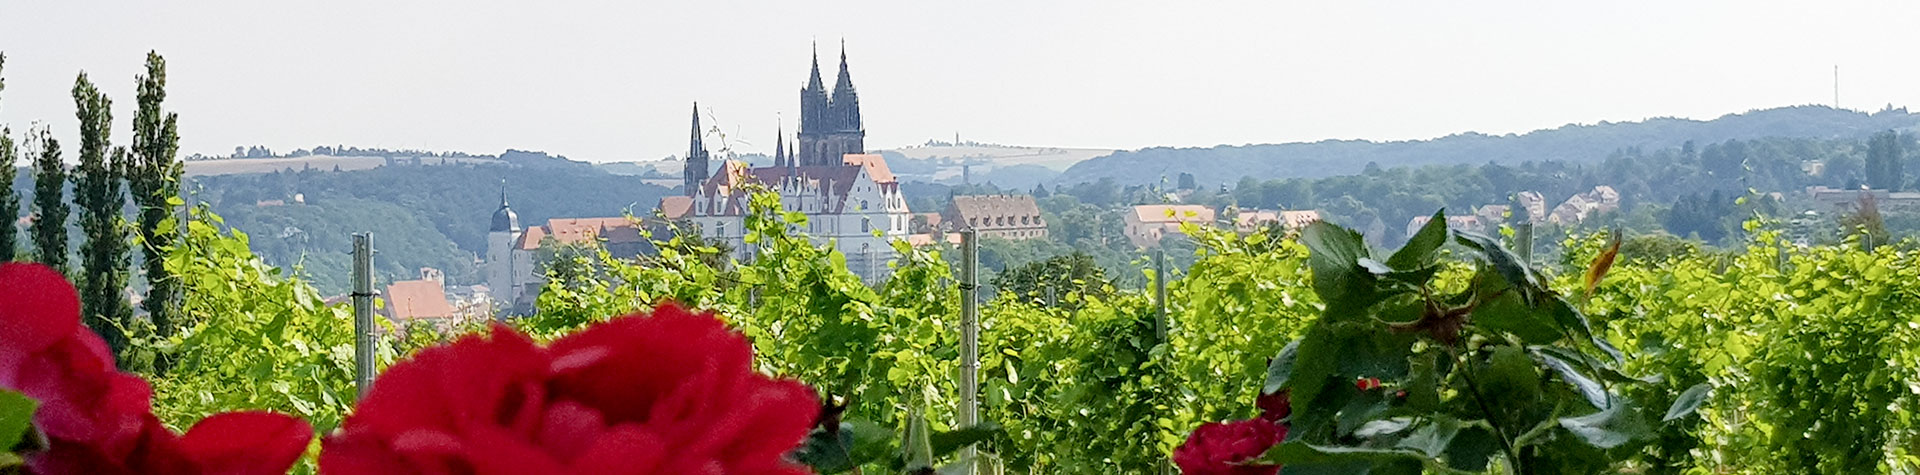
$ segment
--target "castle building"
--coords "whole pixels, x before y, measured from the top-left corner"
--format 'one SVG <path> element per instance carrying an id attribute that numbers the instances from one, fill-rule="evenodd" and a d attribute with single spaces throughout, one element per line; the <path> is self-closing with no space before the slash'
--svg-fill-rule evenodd
<path id="1" fill-rule="evenodd" d="M 973 229 L 982 236 L 1016 240 L 1044 238 L 1047 231 L 1046 224 L 1033 197 L 1029 195 L 968 195 L 953 197 L 949 206 L 941 216 L 941 221 L 948 223 L 955 230 Z"/>
<path id="2" fill-rule="evenodd" d="M 488 235 L 485 272 L 489 295 L 500 316 L 523 313 L 528 309 L 546 281 L 544 270 L 536 258 L 542 246 L 595 244 L 605 249 L 611 256 L 624 259 L 655 252 L 652 242 L 646 238 L 641 227 L 656 236 L 667 236 L 671 229 L 665 223 L 644 218 L 636 219 L 626 217 L 550 218 L 544 224 L 521 228 L 517 214 L 509 207 L 503 185 L 501 205 L 493 215 Z"/>
<path id="3" fill-rule="evenodd" d="M 732 248 L 736 259 L 751 260 L 755 250 L 745 242 L 745 217 L 751 210 L 748 202 L 753 189 L 760 188 L 779 194 L 783 211 L 802 213 L 808 218 L 804 228 L 798 230 L 823 246 L 832 246 L 845 256 L 849 269 L 869 282 L 878 282 L 890 275 L 889 262 L 896 258 L 891 242 L 908 238 L 911 215 L 897 179 L 880 156 L 864 151 L 864 132 L 857 93 L 853 85 L 843 49 L 836 84 L 829 95 L 822 78 L 816 53 L 808 83 L 800 90 L 801 120 L 797 146 L 789 148 L 785 136 L 777 139 L 774 166 L 751 168 L 743 162 L 726 161 L 714 172 L 703 140 L 696 103 L 692 132 L 682 187 L 691 204 L 685 219 L 695 225 L 706 240 Z M 663 200 L 663 212 L 670 211 L 664 205 L 683 206 L 684 200 Z"/>

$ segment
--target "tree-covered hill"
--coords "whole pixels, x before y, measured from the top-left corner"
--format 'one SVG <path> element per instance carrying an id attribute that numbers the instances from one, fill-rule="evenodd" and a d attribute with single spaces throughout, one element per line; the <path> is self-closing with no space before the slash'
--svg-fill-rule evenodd
<path id="1" fill-rule="evenodd" d="M 1920 114 L 1911 114 L 1904 108 L 1891 108 L 1872 114 L 1823 106 L 1799 106 L 1750 111 L 1705 121 L 1661 117 L 1644 121 L 1565 126 L 1522 134 L 1497 136 L 1468 132 L 1430 140 L 1379 142 L 1363 140 L 1328 140 L 1319 142 L 1188 148 L 1160 147 L 1121 152 L 1081 162 L 1068 169 L 1056 182 L 1065 184 L 1084 183 L 1110 178 L 1121 184 L 1146 184 L 1190 172 L 1203 185 L 1238 182 L 1241 178 L 1312 178 L 1361 173 L 1371 162 L 1383 167 L 1498 163 L 1511 165 L 1527 161 L 1600 162 L 1619 149 L 1659 150 L 1678 147 L 1690 140 L 1700 144 L 1774 137 L 1803 138 L 1858 138 L 1889 129 L 1905 130 L 1920 127 Z"/>
<path id="2" fill-rule="evenodd" d="M 229 225 L 253 234 L 255 250 L 272 265 L 302 264 L 320 289 L 334 294 L 346 289 L 348 237 L 353 232 L 372 231 L 379 254 L 375 261 L 382 280 L 414 277 L 420 267 L 439 267 L 453 283 L 477 283 L 480 277 L 473 267 L 474 256 L 484 253 L 490 215 L 499 205 L 502 179 L 523 226 L 537 225 L 550 218 L 619 216 L 629 210 L 645 216 L 669 190 L 636 177 L 610 174 L 592 167 L 451 165 L 445 166 L 390 166 L 346 172 L 311 170 L 259 174 L 194 177 L 188 187 L 193 199 L 210 203 Z"/>

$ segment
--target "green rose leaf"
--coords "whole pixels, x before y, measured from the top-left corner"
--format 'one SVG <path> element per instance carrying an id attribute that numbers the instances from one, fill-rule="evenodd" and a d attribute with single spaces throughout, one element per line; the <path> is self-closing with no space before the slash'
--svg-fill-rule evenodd
<path id="1" fill-rule="evenodd" d="M 4 389 L 0 389 L 0 453 L 17 446 L 31 428 L 31 421 L 38 405 L 36 401 L 19 393 Z"/>
<path id="2" fill-rule="evenodd" d="M 1433 266 L 1439 248 L 1445 243 L 1448 233 L 1444 208 L 1436 212 L 1425 225 L 1408 240 L 1407 244 L 1403 246 L 1388 259 L 1386 264 L 1396 269 L 1412 269 Z"/>
<path id="3" fill-rule="evenodd" d="M 1699 407 L 1703 405 L 1711 389 L 1711 384 L 1703 382 L 1695 385 L 1684 391 L 1670 407 L 1661 421 L 1666 422 L 1682 418 L 1695 413 Z"/>

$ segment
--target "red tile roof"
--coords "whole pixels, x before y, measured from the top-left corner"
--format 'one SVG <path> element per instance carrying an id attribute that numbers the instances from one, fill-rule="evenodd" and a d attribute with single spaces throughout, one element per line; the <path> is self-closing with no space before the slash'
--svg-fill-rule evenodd
<path id="1" fill-rule="evenodd" d="M 633 221 L 623 217 L 601 217 L 599 218 L 556 218 L 548 220 L 546 225 L 529 227 L 525 231 L 518 245 L 523 250 L 537 249 L 542 241 L 550 236 L 558 242 L 564 244 L 575 244 L 587 242 L 597 239 L 603 239 L 610 243 L 622 243 L 639 242 L 643 239 Z"/>
<path id="2" fill-rule="evenodd" d="M 401 321 L 426 318 L 449 318 L 454 316 L 454 309 L 446 297 L 441 282 L 432 280 L 411 280 L 395 282 L 387 286 L 385 297 L 386 312 L 394 321 Z"/>
<path id="3" fill-rule="evenodd" d="M 662 198 L 658 208 L 667 220 L 679 220 L 685 218 L 691 213 L 693 205 L 693 198 L 689 196 L 674 195 L 676 196 L 667 196 Z"/>

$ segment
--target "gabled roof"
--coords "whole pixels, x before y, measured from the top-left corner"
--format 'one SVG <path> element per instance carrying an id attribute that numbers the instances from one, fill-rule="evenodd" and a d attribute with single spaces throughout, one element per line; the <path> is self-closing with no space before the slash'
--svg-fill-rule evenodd
<path id="1" fill-rule="evenodd" d="M 429 318 L 449 318 L 454 316 L 454 309 L 447 299 L 441 282 L 433 280 L 410 280 L 395 282 L 387 286 L 385 297 L 387 314 L 395 321 L 402 321 Z"/>
<path id="2" fill-rule="evenodd" d="M 949 208 L 956 214 L 954 225 L 960 227 L 972 226 L 974 220 L 984 220 L 996 218 L 1029 218 L 1031 223 L 1023 226 L 1039 226 L 1041 214 L 1033 198 L 1028 195 L 966 195 L 953 197 Z"/>
<path id="3" fill-rule="evenodd" d="M 1132 207 L 1133 216 L 1136 222 L 1149 223 L 1212 222 L 1215 218 L 1214 210 L 1208 207 L 1199 205 L 1137 205 Z"/>
<path id="4" fill-rule="evenodd" d="M 677 195 L 667 196 L 662 198 L 658 208 L 667 220 L 678 220 L 686 218 L 691 213 L 693 205 L 693 200 L 691 196 Z"/>
<path id="5" fill-rule="evenodd" d="M 527 250 L 537 249 L 543 240 L 550 237 L 563 244 L 575 244 L 588 242 L 598 239 L 603 239 L 610 243 L 621 243 L 640 242 L 642 239 L 634 222 L 624 217 L 601 217 L 597 218 L 556 218 L 548 220 L 547 225 L 527 227 L 517 247 Z"/>

